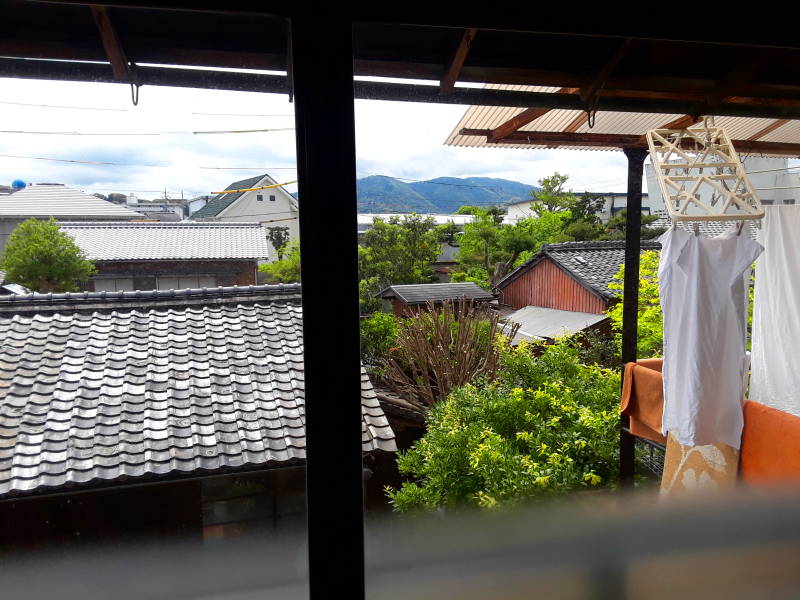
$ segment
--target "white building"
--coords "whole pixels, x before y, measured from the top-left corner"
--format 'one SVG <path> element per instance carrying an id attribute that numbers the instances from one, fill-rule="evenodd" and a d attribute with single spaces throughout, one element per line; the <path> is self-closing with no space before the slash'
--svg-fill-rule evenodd
<path id="1" fill-rule="evenodd" d="M 796 199 L 800 196 L 800 170 L 792 171 L 787 170 L 788 164 L 788 158 L 784 157 L 769 158 L 755 157 L 749 157 L 741 159 L 753 188 L 764 205 L 783 204 L 795 204 Z M 663 202 L 661 192 L 656 175 L 651 164 L 645 164 L 645 171 L 649 194 L 653 202 L 657 202 L 663 207 Z M 699 190 L 702 201 L 709 201 L 712 191 L 710 187 L 704 186 Z M 664 208 L 663 216 L 667 214 Z"/>
<path id="2" fill-rule="evenodd" d="M 588 192 L 593 196 L 601 196 L 605 202 L 601 211 L 598 215 L 603 222 L 607 221 L 627 206 L 627 196 L 625 192 Z M 531 209 L 531 200 L 525 200 L 519 202 L 507 205 L 507 221 L 512 223 L 524 218 L 537 216 Z M 651 198 L 647 193 L 642 193 L 642 212 L 645 214 L 662 214 L 664 211 L 663 203 L 660 199 L 660 196 L 656 199 Z M 572 192 L 577 196 L 582 196 L 585 192 Z"/>
<path id="3" fill-rule="evenodd" d="M 265 227 L 285 227 L 289 229 L 290 240 L 298 239 L 299 235 L 299 205 L 296 199 L 267 174 L 265 174 L 231 183 L 225 189 L 231 192 L 216 195 L 201 208 L 191 215 L 191 220 L 230 222 L 259 222 Z"/>

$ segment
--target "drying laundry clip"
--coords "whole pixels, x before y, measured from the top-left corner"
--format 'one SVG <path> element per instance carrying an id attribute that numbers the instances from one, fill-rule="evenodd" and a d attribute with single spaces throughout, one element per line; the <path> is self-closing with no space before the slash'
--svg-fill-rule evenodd
<path id="1" fill-rule="evenodd" d="M 736 234 L 737 236 L 741 235 L 744 225 L 744 221 L 739 221 L 736 225 Z"/>
<path id="2" fill-rule="evenodd" d="M 702 122 L 689 128 L 677 129 L 660 128 L 648 131 L 646 135 L 651 161 L 669 217 L 674 221 L 723 221 L 760 220 L 764 215 L 764 209 L 724 128 L 716 126 L 712 118 L 708 117 Z"/>
<path id="3" fill-rule="evenodd" d="M 694 222 L 693 227 L 695 237 L 700 235 L 699 224 L 698 222 Z"/>

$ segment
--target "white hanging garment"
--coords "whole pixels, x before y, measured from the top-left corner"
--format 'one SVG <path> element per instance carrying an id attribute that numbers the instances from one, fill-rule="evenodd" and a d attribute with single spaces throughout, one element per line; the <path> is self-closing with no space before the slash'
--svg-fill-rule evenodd
<path id="1" fill-rule="evenodd" d="M 764 249 L 745 233 L 737 236 L 735 223 L 728 232 L 715 238 L 708 238 L 678 229 L 667 230 L 659 239 L 662 245 L 659 269 L 659 289 L 664 322 L 664 352 L 663 375 L 665 400 L 662 425 L 663 434 L 672 432 L 680 444 L 690 446 L 723 443 L 739 449 L 743 421 L 742 410 L 744 394 L 745 346 L 750 265 Z"/>
<path id="2" fill-rule="evenodd" d="M 759 238 L 766 251 L 756 264 L 753 316 L 751 373 L 749 398 L 765 405 L 800 416 L 800 370 L 797 363 L 797 349 L 800 338 L 800 226 L 800 205 L 767 207 Z"/>

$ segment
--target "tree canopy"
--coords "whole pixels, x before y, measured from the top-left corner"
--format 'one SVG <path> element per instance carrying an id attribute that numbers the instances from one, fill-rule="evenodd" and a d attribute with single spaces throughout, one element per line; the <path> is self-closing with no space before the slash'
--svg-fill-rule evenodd
<path id="1" fill-rule="evenodd" d="M 61 230 L 57 221 L 52 218 L 47 221 L 28 219 L 16 227 L 9 237 L 4 251 L 0 259 L 0 266 L 6 273 L 6 279 L 24 286 L 36 292 L 60 292 L 77 291 L 80 283 L 85 281 L 96 272 L 94 263 L 88 260 L 72 238 Z"/>
<path id="2" fill-rule="evenodd" d="M 282 258 L 272 263 L 268 263 L 260 266 L 259 271 L 266 274 L 267 281 L 270 283 L 290 283 L 299 282 L 301 278 L 301 269 L 299 240 L 295 240 L 290 243 L 280 247 L 277 254 Z"/>
<path id="3" fill-rule="evenodd" d="M 373 227 L 363 234 L 358 250 L 359 284 L 361 311 L 367 313 L 379 309 L 380 301 L 373 297 L 384 287 L 394 284 L 403 284 L 426 283 L 432 280 L 432 264 L 439 255 L 441 248 L 440 235 L 433 218 L 415 214 L 390 217 L 388 222 L 378 217 L 373 217 Z"/>

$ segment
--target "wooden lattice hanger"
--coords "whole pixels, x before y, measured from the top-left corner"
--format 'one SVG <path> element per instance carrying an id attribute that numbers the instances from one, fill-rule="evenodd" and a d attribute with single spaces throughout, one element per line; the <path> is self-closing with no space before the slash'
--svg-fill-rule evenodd
<path id="1" fill-rule="evenodd" d="M 764 209 L 725 130 L 715 125 L 712 118 L 705 118 L 702 122 L 685 129 L 656 129 L 648 131 L 646 135 L 654 171 L 657 177 L 666 208 L 674 226 L 680 221 L 738 221 L 753 220 L 758 226 L 764 215 Z M 710 200 L 704 200 L 703 191 L 710 192 Z M 740 233 L 743 223 L 738 228 Z"/>

